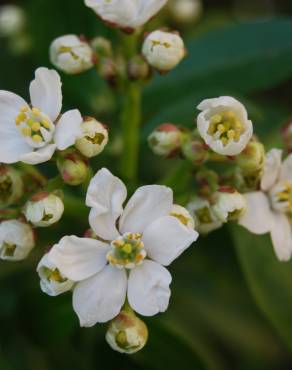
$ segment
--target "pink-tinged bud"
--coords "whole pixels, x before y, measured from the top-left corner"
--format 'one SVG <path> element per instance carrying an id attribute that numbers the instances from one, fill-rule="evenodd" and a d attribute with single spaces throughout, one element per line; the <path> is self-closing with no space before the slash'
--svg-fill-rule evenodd
<path id="1" fill-rule="evenodd" d="M 138 55 L 134 57 L 128 62 L 128 66 L 127 70 L 129 79 L 135 81 L 139 80 L 142 81 L 149 79 L 151 75 L 151 69 L 149 65 L 142 56 Z"/>
<path id="2" fill-rule="evenodd" d="M 155 129 L 152 133 L 148 138 L 148 142 L 150 147 L 155 154 L 161 156 L 169 157 L 174 155 L 179 152 L 182 142 L 182 134 L 181 130 L 174 125 L 170 123 L 165 123 Z"/>
<path id="3" fill-rule="evenodd" d="M 123 353 L 131 354 L 135 353 L 139 351 L 146 345 L 148 338 L 148 330 L 146 324 L 142 320 L 137 317 L 133 311 L 127 310 L 122 310 L 119 315 L 112 320 L 107 331 L 106 336 L 106 340 L 113 350 Z"/>
<path id="4" fill-rule="evenodd" d="M 7 207 L 13 204 L 19 200 L 23 194 L 24 186 L 22 178 L 20 173 L 16 170 L 14 168 L 3 165 L 0 165 L 0 209 Z"/>
<path id="5" fill-rule="evenodd" d="M 208 161 L 209 157 L 209 153 L 207 148 L 205 144 L 202 140 L 190 137 L 185 140 L 182 146 L 182 152 L 185 158 L 195 165 L 200 165 Z"/>
<path id="6" fill-rule="evenodd" d="M 290 121 L 282 128 L 281 132 L 284 143 L 287 150 L 290 154 L 292 151 L 292 121 Z"/>
<path id="7" fill-rule="evenodd" d="M 89 170 L 88 165 L 88 160 L 78 153 L 70 150 L 70 151 L 61 154 L 57 161 L 57 166 L 59 170 L 60 174 L 62 178 L 66 184 L 74 186 L 82 184 L 88 177 Z"/>

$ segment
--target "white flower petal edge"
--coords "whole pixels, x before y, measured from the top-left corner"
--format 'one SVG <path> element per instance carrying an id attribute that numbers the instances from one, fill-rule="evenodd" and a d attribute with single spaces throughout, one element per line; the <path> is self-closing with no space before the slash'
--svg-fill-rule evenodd
<path id="1" fill-rule="evenodd" d="M 281 170 L 282 150 L 276 149 L 272 149 L 267 153 L 265 162 L 264 171 L 261 181 L 261 186 L 262 190 L 267 191 L 274 185 L 278 178 Z"/>
<path id="2" fill-rule="evenodd" d="M 195 241 L 196 241 L 199 235 L 196 231 L 185 226 L 177 219 L 171 216 L 167 216 L 158 219 L 145 228 L 142 239 L 143 243 L 144 242 L 147 255 L 155 261 L 165 266 L 169 265 L 178 257 Z"/>
<path id="3" fill-rule="evenodd" d="M 73 293 L 73 307 L 80 320 L 80 325 L 84 327 L 90 327 L 98 323 L 103 323 L 108 321 L 119 314 L 126 297 L 127 283 L 127 278 L 125 270 L 119 270 L 112 266 L 108 265 L 99 273 L 77 284 Z"/>
<path id="4" fill-rule="evenodd" d="M 62 105 L 62 92 L 61 87 L 62 85 L 59 74 L 54 70 L 50 70 L 43 67 L 39 67 L 35 72 L 35 79 L 31 82 L 30 87 L 30 93 L 31 101 L 32 105 L 38 108 L 47 114 L 53 122 L 57 119 L 61 111 Z"/>
<path id="5" fill-rule="evenodd" d="M 292 235 L 291 226 L 286 215 L 279 213 L 273 218 L 273 223 L 271 227 L 271 236 L 274 248 L 277 258 L 281 261 L 287 261 L 291 258 L 292 250 Z"/>
<path id="6" fill-rule="evenodd" d="M 281 167 L 280 176 L 280 180 L 292 180 L 292 154 L 290 154 L 283 162 Z"/>
<path id="7" fill-rule="evenodd" d="M 60 150 L 64 150 L 73 145 L 74 145 L 77 138 L 81 136 L 82 132 L 81 127 L 83 120 L 81 115 L 79 111 L 77 109 L 68 111 L 62 115 L 60 119 L 57 123 L 55 133 L 54 140 L 58 149 Z"/>
<path id="8" fill-rule="evenodd" d="M 173 193 L 171 189 L 167 187 L 158 185 L 149 185 L 138 188 L 128 202 L 120 219 L 120 230 L 122 234 L 129 231 L 138 233 L 142 233 L 147 225 L 159 218 L 170 214 L 173 204 Z"/>
<path id="9" fill-rule="evenodd" d="M 51 159 L 56 149 L 56 145 L 54 144 L 50 144 L 40 149 L 35 151 L 31 151 L 30 153 L 24 154 L 19 157 L 19 161 L 21 161 L 28 164 L 34 165 L 38 164 L 43 163 Z"/>
<path id="10" fill-rule="evenodd" d="M 168 307 L 171 292 L 169 286 L 172 280 L 171 276 L 167 269 L 155 262 L 147 260 L 140 266 L 130 272 L 128 287 L 128 300 L 132 308 L 141 315 L 148 316 L 153 316 L 160 312 L 165 312 Z"/>
<path id="11" fill-rule="evenodd" d="M 79 238 L 75 236 L 65 236 L 60 241 L 51 251 L 50 259 L 62 274 L 72 281 L 80 281 L 89 278 L 102 270 L 107 262 L 106 255 L 109 250 L 108 245 L 98 240 L 86 238 Z"/>
<path id="12" fill-rule="evenodd" d="M 273 223 L 274 218 L 272 210 L 271 211 L 268 197 L 264 193 L 260 192 L 245 193 L 245 197 L 247 202 L 247 208 L 244 214 L 239 220 L 239 224 L 243 226 L 251 232 L 259 235 L 264 234 L 269 232 Z"/>
<path id="13" fill-rule="evenodd" d="M 119 233 L 116 227 L 116 221 L 123 211 L 123 202 L 125 201 L 127 194 L 127 189 L 121 180 L 111 174 L 107 169 L 103 168 L 95 175 L 91 181 L 87 192 L 86 201 L 86 205 L 93 208 L 91 209 L 89 220 L 90 225 L 96 233 L 96 234 L 106 240 L 114 240 L 119 234 Z"/>

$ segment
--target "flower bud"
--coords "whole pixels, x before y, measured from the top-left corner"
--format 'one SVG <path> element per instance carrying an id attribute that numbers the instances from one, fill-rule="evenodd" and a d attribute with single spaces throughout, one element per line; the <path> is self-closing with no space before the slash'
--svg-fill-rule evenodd
<path id="1" fill-rule="evenodd" d="M 284 143 L 286 148 L 289 154 L 290 153 L 292 152 L 292 121 L 289 121 L 283 128 L 281 132 Z"/>
<path id="2" fill-rule="evenodd" d="M 191 229 L 194 229 L 195 225 L 194 219 L 193 218 L 187 209 L 179 205 L 174 204 L 170 213 L 170 215 L 177 218 L 182 224 Z"/>
<path id="3" fill-rule="evenodd" d="M 108 142 L 108 131 L 103 124 L 102 124 L 95 119 L 91 117 L 85 117 L 83 122 L 81 125 L 82 134 L 75 143 L 76 148 L 86 157 L 89 158 L 93 157 L 99 154 L 103 151 L 105 147 Z"/>
<path id="4" fill-rule="evenodd" d="M 184 43 L 182 39 L 178 33 L 174 33 L 166 32 L 158 30 L 151 33 L 147 36 L 144 42 L 142 52 L 144 56 L 150 65 L 155 68 L 161 72 L 168 72 L 179 64 L 186 54 Z"/>
<path id="5" fill-rule="evenodd" d="M 253 127 L 252 123 L 248 118 L 247 112 L 244 106 L 238 101 L 232 97 L 226 96 L 220 96 L 222 97 L 211 99 L 206 99 L 198 105 L 198 109 L 202 112 L 198 115 L 197 122 L 198 130 L 205 143 L 216 153 L 227 156 L 234 156 L 240 154 L 246 147 L 253 134 Z"/>
<path id="6" fill-rule="evenodd" d="M 88 164 L 88 160 L 78 153 L 70 150 L 60 154 L 57 161 L 57 166 L 59 170 L 61 176 L 65 183 L 69 185 L 74 186 L 82 184 L 88 177 L 89 171 Z"/>
<path id="7" fill-rule="evenodd" d="M 260 142 L 254 141 L 250 141 L 247 145 L 243 152 L 241 152 L 239 156 L 236 158 L 237 162 L 238 165 L 243 172 L 245 174 L 249 174 L 255 172 L 261 171 L 262 170 L 264 166 L 265 156 L 265 150 L 264 146 Z"/>
<path id="8" fill-rule="evenodd" d="M 228 187 L 221 187 L 214 195 L 214 202 L 213 209 L 215 213 L 219 220 L 223 222 L 227 222 L 231 220 L 236 220 L 246 211 L 247 205 L 245 197 L 236 190 L 232 188 Z"/>
<path id="9" fill-rule="evenodd" d="M 111 58 L 102 58 L 98 67 L 98 71 L 101 77 L 108 82 L 109 85 L 114 87 L 116 86 L 119 75 L 119 71 L 117 65 L 117 63 Z"/>
<path id="10" fill-rule="evenodd" d="M 24 10 L 18 6 L 14 5 L 4 5 L 0 7 L 0 36 L 14 36 L 22 32 L 26 22 L 26 18 Z"/>
<path id="11" fill-rule="evenodd" d="M 161 156 L 169 157 L 175 154 L 180 148 L 182 141 L 182 132 L 174 125 L 170 123 L 165 123 L 155 129 L 152 133 L 148 138 L 148 142 L 150 147 L 155 154 Z"/>
<path id="12" fill-rule="evenodd" d="M 34 248 L 35 244 L 34 234 L 32 229 L 29 224 L 22 222 L 18 220 L 9 220 L 3 221 L 0 225 L 0 258 L 4 260 L 15 261 L 19 261 L 25 259 L 33 248 Z"/>
<path id="13" fill-rule="evenodd" d="M 40 286 L 42 291 L 50 296 L 57 296 L 72 289 L 75 283 L 71 280 L 67 279 L 66 277 L 62 275 L 55 265 L 52 258 L 53 250 L 52 250 L 45 254 L 39 263 L 37 269 L 38 274 L 40 278 Z"/>
<path id="14" fill-rule="evenodd" d="M 189 24 L 194 22 L 200 18 L 203 9 L 202 2 L 201 0 L 171 0 L 169 3 L 169 8 L 170 14 L 174 21 L 181 24 Z"/>
<path id="15" fill-rule="evenodd" d="M 32 223 L 35 227 L 47 227 L 59 221 L 63 215 L 64 209 L 64 205 L 62 200 L 56 195 L 52 193 L 42 192 L 33 196 L 26 204 L 23 211 L 27 221 Z"/>
<path id="16" fill-rule="evenodd" d="M 128 64 L 128 76 L 130 80 L 146 80 L 150 77 L 151 73 L 151 71 L 150 67 L 143 57 L 137 55 L 130 60 Z"/>
<path id="17" fill-rule="evenodd" d="M 55 39 L 52 43 L 50 47 L 50 59 L 53 65 L 64 72 L 70 74 L 77 74 L 85 71 L 93 67 L 95 55 L 89 44 L 85 41 L 75 35 L 65 35 Z"/>
<path id="18" fill-rule="evenodd" d="M 202 197 L 198 197 L 196 196 L 188 203 L 187 208 L 194 219 L 195 224 L 195 228 L 199 233 L 206 234 L 221 227 L 223 223 L 217 217 L 211 206 L 210 202 L 206 199 Z"/>
<path id="19" fill-rule="evenodd" d="M 202 140 L 194 138 L 188 137 L 183 143 L 182 148 L 182 152 L 185 158 L 195 165 L 200 165 L 206 162 L 209 158 L 209 154 L 206 146 Z"/>
<path id="20" fill-rule="evenodd" d="M 148 339 L 148 330 L 146 324 L 133 313 L 125 310 L 122 310 L 119 315 L 112 320 L 107 331 L 106 335 L 106 339 L 108 343 L 112 349 L 121 353 L 132 354 L 137 352 L 143 348 L 146 344 Z"/>
<path id="21" fill-rule="evenodd" d="M 13 168 L 2 165 L 0 165 L 0 209 L 7 207 L 13 204 L 19 200 L 23 194 L 23 181 L 21 176 L 19 172 Z"/>
<path id="22" fill-rule="evenodd" d="M 112 46 L 111 41 L 103 37 L 94 37 L 96 38 L 92 39 L 90 43 L 92 47 L 95 51 L 99 58 L 102 58 L 111 57 L 113 54 Z"/>

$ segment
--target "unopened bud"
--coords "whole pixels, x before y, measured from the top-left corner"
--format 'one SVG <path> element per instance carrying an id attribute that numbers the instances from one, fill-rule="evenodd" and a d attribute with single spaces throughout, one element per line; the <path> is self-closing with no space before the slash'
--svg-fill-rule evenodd
<path id="1" fill-rule="evenodd" d="M 68 152 L 61 153 L 57 161 L 57 166 L 59 170 L 60 174 L 62 178 L 66 184 L 74 186 L 82 184 L 88 177 L 89 168 L 88 167 L 88 160 L 78 153 L 74 151 L 69 150 Z"/>
<path id="2" fill-rule="evenodd" d="M 202 197 L 195 197 L 188 203 L 187 208 L 194 219 L 195 223 L 195 228 L 198 232 L 203 234 L 207 234 L 221 227 L 222 225 L 222 221 L 220 221 L 213 210 L 209 200 Z"/>
<path id="3" fill-rule="evenodd" d="M 214 195 L 214 202 L 213 209 L 215 213 L 219 220 L 223 222 L 227 222 L 232 220 L 236 220 L 246 211 L 247 205 L 245 197 L 236 190 L 232 188 L 228 187 L 221 187 Z"/>
<path id="4" fill-rule="evenodd" d="M 148 330 L 146 324 L 133 313 L 127 310 L 122 310 L 119 315 L 112 320 L 107 331 L 106 336 L 106 340 L 113 350 L 123 353 L 131 354 L 135 353 L 139 351 L 146 345 L 148 338 Z"/>
<path id="5" fill-rule="evenodd" d="M 111 58 L 103 58 L 100 62 L 98 67 L 98 71 L 101 77 L 108 82 L 110 86 L 115 86 L 117 82 L 119 74 L 119 70 L 118 70 L 116 62 Z"/>
<path id="6" fill-rule="evenodd" d="M 177 204 L 173 205 L 170 215 L 177 218 L 182 224 L 191 229 L 194 229 L 195 225 L 195 224 L 194 220 L 189 211 L 185 208 L 179 205 L 175 205 Z"/>
<path id="7" fill-rule="evenodd" d="M 265 156 L 265 150 L 264 146 L 260 142 L 254 141 L 250 141 L 247 145 L 243 152 L 241 152 L 239 156 L 236 159 L 238 165 L 243 172 L 243 173 L 248 174 L 255 172 L 257 172 L 262 170 L 264 166 Z"/>
<path id="8" fill-rule="evenodd" d="M 32 223 L 35 227 L 47 227 L 59 221 L 63 214 L 64 210 L 64 206 L 63 202 L 60 197 L 52 193 L 42 192 L 33 196 L 26 204 L 24 208 L 23 212 L 27 221 Z"/>
<path id="9" fill-rule="evenodd" d="M 0 209 L 7 207 L 13 204 L 19 200 L 23 194 L 23 181 L 21 176 L 19 172 L 13 168 L 2 165 L 0 165 Z"/>
<path id="10" fill-rule="evenodd" d="M 174 21 L 180 24 L 187 24 L 192 23 L 199 19 L 202 13 L 203 8 L 201 0 L 171 0 L 169 3 L 169 8 L 170 14 Z"/>
<path id="11" fill-rule="evenodd" d="M 108 136 L 108 131 L 102 123 L 91 117 L 85 117 L 81 127 L 82 134 L 77 140 L 75 144 L 76 148 L 87 158 L 91 158 L 101 153 L 104 149 L 108 142 L 109 137 Z"/>
<path id="12" fill-rule="evenodd" d="M 290 153 L 292 152 L 292 121 L 289 121 L 283 128 L 281 132 L 284 143 L 286 148 L 289 154 Z"/>
<path id="13" fill-rule="evenodd" d="M 26 16 L 24 10 L 18 6 L 14 5 L 4 5 L 0 7 L 0 36 L 13 36 L 17 35 L 22 32 L 26 22 Z"/>
<path id="14" fill-rule="evenodd" d="M 95 60 L 94 61 L 95 55 L 89 44 L 76 35 L 66 35 L 58 38 L 53 41 L 50 47 L 50 57 L 52 64 L 58 68 L 66 73 L 71 74 L 77 74 L 85 71 L 93 67 Z"/>
<path id="15" fill-rule="evenodd" d="M 99 58 L 102 58 L 111 57 L 113 54 L 112 46 L 111 41 L 103 37 L 96 37 L 92 40 L 91 41 L 91 45 L 97 54 Z"/>
<path id="16" fill-rule="evenodd" d="M 151 73 L 151 70 L 149 65 L 142 56 L 137 55 L 130 60 L 128 64 L 128 76 L 130 80 L 145 80 L 149 78 Z"/>
<path id="17" fill-rule="evenodd" d="M 3 221 L 0 225 L 0 258 L 4 260 L 15 261 L 19 261 L 25 259 L 33 248 L 34 248 L 35 244 L 34 234 L 32 228 L 28 224 L 18 220 L 9 220 L 7 221 Z"/>
<path id="18" fill-rule="evenodd" d="M 165 123 L 160 126 L 154 130 L 150 136 L 149 135 L 148 142 L 150 147 L 155 154 L 161 156 L 169 157 L 176 154 L 179 150 L 182 142 L 182 132 L 174 125 L 170 123 Z"/>
<path id="19" fill-rule="evenodd" d="M 174 33 L 161 31 L 158 30 L 151 33 L 147 36 L 144 42 L 142 52 L 144 56 L 150 65 L 155 68 L 161 72 L 168 72 L 179 64 L 186 54 L 184 43 L 182 39 L 178 33 Z"/>
<path id="20" fill-rule="evenodd" d="M 205 144 L 202 140 L 194 138 L 187 138 L 183 143 L 182 148 L 182 152 L 185 158 L 195 165 L 200 165 L 206 162 L 209 158 L 209 154 L 207 148 Z"/>

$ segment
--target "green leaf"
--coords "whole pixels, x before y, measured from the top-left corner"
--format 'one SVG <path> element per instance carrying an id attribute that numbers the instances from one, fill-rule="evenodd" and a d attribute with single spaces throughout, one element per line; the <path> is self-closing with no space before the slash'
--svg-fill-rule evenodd
<path id="1" fill-rule="evenodd" d="M 256 236 L 237 226 L 232 226 L 231 229 L 233 238 L 239 261 L 251 292 L 255 300 L 259 307 L 270 321 L 273 326 L 279 333 L 292 351 L 292 312 L 291 308 L 292 298 L 292 281 L 291 277 L 292 271 L 292 262 L 287 263 L 279 262 L 276 257 L 273 250 L 272 244 L 268 235 L 262 236 Z"/>

